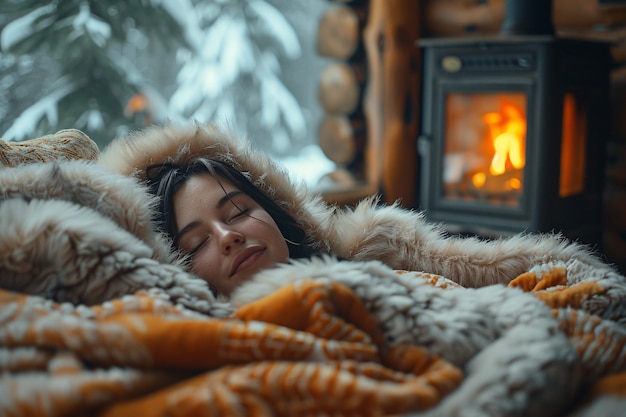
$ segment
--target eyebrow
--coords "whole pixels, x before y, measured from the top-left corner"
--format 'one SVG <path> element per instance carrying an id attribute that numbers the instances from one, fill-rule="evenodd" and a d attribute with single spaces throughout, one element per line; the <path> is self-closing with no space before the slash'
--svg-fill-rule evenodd
<path id="1" fill-rule="evenodd" d="M 240 190 L 234 190 L 227 193 L 216 202 L 216 208 L 220 209 L 228 202 L 232 200 L 232 198 L 240 194 L 245 194 Z M 193 221 L 181 229 L 177 234 L 176 239 L 177 243 L 183 235 L 189 232 L 201 223 L 198 221 Z"/>

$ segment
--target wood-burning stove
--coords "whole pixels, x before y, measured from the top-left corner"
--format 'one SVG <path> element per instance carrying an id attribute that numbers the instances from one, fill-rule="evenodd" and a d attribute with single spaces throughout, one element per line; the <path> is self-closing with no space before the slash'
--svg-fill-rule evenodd
<path id="1" fill-rule="evenodd" d="M 518 34 L 519 26 L 505 20 L 508 30 L 490 37 L 440 38 L 423 40 L 423 94 L 422 133 L 417 143 L 421 159 L 420 186 L 420 206 L 431 220 L 441 222 L 452 232 L 493 236 L 521 232 L 561 231 L 567 236 L 584 242 L 600 244 L 602 188 L 604 177 L 605 143 L 608 134 L 610 57 L 609 45 L 600 42 L 557 38 L 544 24 L 540 34 Z"/>

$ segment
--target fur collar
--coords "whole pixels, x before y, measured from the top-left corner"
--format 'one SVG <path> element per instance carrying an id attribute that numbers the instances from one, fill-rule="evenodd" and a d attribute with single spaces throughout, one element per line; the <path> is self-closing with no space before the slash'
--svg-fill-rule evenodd
<path id="1" fill-rule="evenodd" d="M 144 170 L 150 165 L 165 162 L 184 162 L 195 156 L 204 155 L 230 162 L 249 174 L 253 182 L 275 200 L 296 218 L 322 251 L 348 260 L 379 260 L 393 268 L 435 273 L 451 279 L 464 286 L 475 287 L 496 283 L 505 283 L 536 265 L 554 261 L 566 261 L 574 258 L 596 267 L 607 268 L 588 248 L 568 241 L 559 235 L 520 235 L 491 241 L 447 236 L 440 226 L 426 221 L 422 213 L 397 206 L 380 206 L 376 197 L 366 199 L 353 208 L 341 208 L 330 205 L 303 184 L 296 184 L 282 167 L 263 153 L 254 150 L 250 143 L 210 125 L 186 124 L 174 124 L 163 127 L 153 127 L 116 140 L 104 149 L 98 163 L 115 172 L 144 179 Z"/>

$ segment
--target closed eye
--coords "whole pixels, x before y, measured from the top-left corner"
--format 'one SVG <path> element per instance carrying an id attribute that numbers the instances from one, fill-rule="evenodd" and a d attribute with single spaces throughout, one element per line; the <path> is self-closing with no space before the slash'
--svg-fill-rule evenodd
<path id="1" fill-rule="evenodd" d="M 196 253 L 209 241 L 210 237 L 208 234 L 204 239 L 203 239 L 190 251 L 188 253 L 193 256 Z"/>
<path id="2" fill-rule="evenodd" d="M 237 206 L 237 209 L 235 213 L 231 216 L 229 220 L 232 221 L 244 216 L 248 214 L 250 210 L 247 208 L 242 209 Z"/>

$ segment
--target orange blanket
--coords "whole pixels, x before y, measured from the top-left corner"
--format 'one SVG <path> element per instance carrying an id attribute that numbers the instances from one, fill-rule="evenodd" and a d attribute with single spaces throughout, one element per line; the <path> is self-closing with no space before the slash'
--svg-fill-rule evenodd
<path id="1" fill-rule="evenodd" d="M 462 374 L 458 369 L 418 347 L 400 346 L 385 348 L 375 322 L 354 293 L 340 284 L 325 285 L 303 280 L 238 311 L 231 317 L 220 319 L 189 318 L 169 303 L 142 292 L 90 308 L 55 304 L 39 298 L 4 291 L 0 293 L 2 328 L 0 334 L 3 350 L 0 414 L 12 416 L 66 416 L 86 413 L 105 416 L 264 415 L 387 415 L 430 408 L 461 382 Z"/>
<path id="2" fill-rule="evenodd" d="M 143 291 L 91 307 L 55 303 L 39 297 L 0 290 L 0 365 L 3 371 L 0 383 L 0 416 L 72 416 L 76 415 L 129 416 L 243 415 L 248 416 L 341 415 L 375 416 L 404 414 L 432 409 L 462 389 L 467 377 L 459 368 L 422 347 L 388 342 L 375 313 L 350 286 L 326 280 L 298 280 L 267 296 L 237 309 L 231 316 L 223 318 L 206 317 L 178 307 L 158 295 Z M 535 295 L 551 308 L 567 338 L 576 348 L 583 381 L 576 390 L 578 397 L 563 399 L 564 410 L 584 414 L 585 410 L 605 409 L 605 401 L 626 399 L 626 361 L 624 328 L 616 322 L 581 310 L 585 301 L 607 289 L 592 283 L 568 284 L 564 268 L 554 268 L 540 277 L 535 273 L 523 274 L 510 284 Z M 465 291 L 441 278 L 424 274 L 402 274 L 419 281 L 422 291 Z"/>

